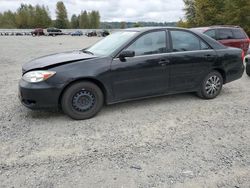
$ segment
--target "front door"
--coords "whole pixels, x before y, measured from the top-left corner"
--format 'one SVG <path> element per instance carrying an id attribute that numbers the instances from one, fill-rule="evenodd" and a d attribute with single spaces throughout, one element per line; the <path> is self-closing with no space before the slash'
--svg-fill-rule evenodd
<path id="1" fill-rule="evenodd" d="M 169 85 L 169 77 L 168 56 L 166 44 L 166 31 L 156 31 L 148 33 L 144 34 L 141 36 L 127 48 L 123 50 L 129 50 L 135 52 L 135 56 L 128 58 L 127 57 L 125 61 L 121 61 L 118 57 L 113 60 L 111 69 L 112 73 L 112 83 L 113 87 L 114 97 L 116 101 L 136 98 L 143 97 L 165 93 Z"/>

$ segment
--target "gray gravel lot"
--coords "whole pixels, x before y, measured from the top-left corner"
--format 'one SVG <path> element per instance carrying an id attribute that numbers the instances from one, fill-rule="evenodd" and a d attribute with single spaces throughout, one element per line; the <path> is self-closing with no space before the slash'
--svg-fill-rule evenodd
<path id="1" fill-rule="evenodd" d="M 182 94 L 113 105 L 106 107 L 93 119 L 82 121 L 75 121 L 56 111 L 31 111 L 20 104 L 17 97 L 17 87 L 21 74 L 21 65 L 33 58 L 51 53 L 86 47 L 86 46 L 100 39 L 94 38 L 63 36 L 57 37 L 25 37 L 0 37 L 0 187 L 39 187 L 43 188 L 56 187 L 168 187 L 177 188 L 181 187 L 194 188 L 204 187 L 233 188 L 250 188 L 250 78 L 244 74 L 243 78 L 225 86 L 220 96 L 214 100 L 202 100 L 191 94 Z"/>

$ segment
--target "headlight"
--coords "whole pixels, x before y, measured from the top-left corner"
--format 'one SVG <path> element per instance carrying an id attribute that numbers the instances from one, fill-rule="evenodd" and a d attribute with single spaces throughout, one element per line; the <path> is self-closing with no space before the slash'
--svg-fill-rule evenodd
<path id="1" fill-rule="evenodd" d="M 24 74 L 22 78 L 26 81 L 28 82 L 35 83 L 39 82 L 44 81 L 56 74 L 56 72 L 52 71 L 32 71 L 30 72 L 29 72 L 25 74 Z"/>

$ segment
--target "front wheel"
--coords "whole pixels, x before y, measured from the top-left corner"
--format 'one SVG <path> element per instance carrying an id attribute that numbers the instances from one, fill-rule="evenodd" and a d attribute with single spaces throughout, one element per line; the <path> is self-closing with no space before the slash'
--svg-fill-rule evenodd
<path id="1" fill-rule="evenodd" d="M 78 82 L 68 87 L 65 92 L 64 92 L 61 100 L 61 104 L 63 112 L 73 119 L 78 120 L 82 120 L 91 118 L 97 114 L 101 109 L 103 105 L 104 99 L 103 94 L 100 88 L 94 84 L 90 82 L 84 82 L 86 81 L 82 82 Z"/>
<path id="2" fill-rule="evenodd" d="M 249 77 L 250 75 L 250 65 L 248 63 L 246 66 L 246 73 Z"/>
<path id="3" fill-rule="evenodd" d="M 223 85 L 223 79 L 220 73 L 216 71 L 212 71 L 214 72 L 209 73 L 203 81 L 201 85 L 200 91 L 198 93 L 199 96 L 206 99 L 213 99 L 217 97 L 220 93 Z"/>

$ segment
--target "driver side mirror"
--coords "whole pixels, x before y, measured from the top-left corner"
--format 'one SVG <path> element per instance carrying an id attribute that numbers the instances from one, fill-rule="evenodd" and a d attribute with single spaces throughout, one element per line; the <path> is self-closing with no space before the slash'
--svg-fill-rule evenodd
<path id="1" fill-rule="evenodd" d="M 119 55 L 119 59 L 122 61 L 126 61 L 126 57 L 134 57 L 135 56 L 135 52 L 134 51 L 126 50 L 124 51 L 122 51 Z"/>

